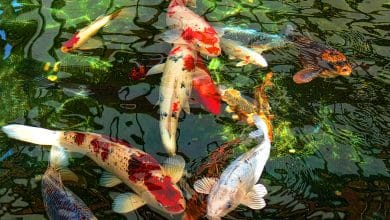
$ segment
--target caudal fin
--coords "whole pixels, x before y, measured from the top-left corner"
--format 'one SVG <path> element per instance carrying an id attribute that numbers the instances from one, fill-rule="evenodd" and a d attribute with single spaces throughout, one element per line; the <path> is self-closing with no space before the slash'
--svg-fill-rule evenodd
<path id="1" fill-rule="evenodd" d="M 19 140 L 36 144 L 43 145 L 59 145 L 60 132 L 59 131 L 55 131 L 42 128 L 28 126 L 24 125 L 12 124 L 11 125 L 7 125 L 2 127 L 2 130 L 8 137 Z"/>

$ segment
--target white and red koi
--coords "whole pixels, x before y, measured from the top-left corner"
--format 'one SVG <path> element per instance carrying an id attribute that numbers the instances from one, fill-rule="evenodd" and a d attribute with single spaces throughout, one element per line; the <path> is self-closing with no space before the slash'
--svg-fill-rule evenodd
<path id="1" fill-rule="evenodd" d="M 61 50 L 63 53 L 67 53 L 77 49 L 81 47 L 102 28 L 108 24 L 112 20 L 124 13 L 124 9 L 121 9 L 116 11 L 111 14 L 105 16 L 101 16 L 95 19 L 96 20 L 89 25 L 83 28 L 77 32 L 67 41 L 62 45 Z"/>
<path id="2" fill-rule="evenodd" d="M 261 184 L 257 184 L 263 171 L 265 165 L 269 157 L 271 145 L 267 134 L 268 132 L 267 124 L 258 116 L 254 116 L 255 122 L 258 129 L 250 134 L 250 138 L 259 138 L 259 145 L 235 159 L 222 173 L 220 178 L 204 178 L 199 180 L 194 183 L 194 189 L 200 193 L 209 194 L 207 206 L 207 217 L 212 220 L 220 219 L 241 204 L 245 205 L 253 209 L 260 209 L 264 208 L 266 204 L 263 198 L 267 193 L 266 187 Z M 260 140 L 259 136 L 264 138 Z"/>
<path id="3" fill-rule="evenodd" d="M 185 202 L 181 190 L 175 185 L 181 177 L 185 164 L 184 159 L 178 156 L 168 159 L 164 167 L 159 164 L 158 161 L 148 154 L 138 149 L 123 141 L 112 139 L 99 134 L 83 132 L 72 132 L 56 131 L 22 125 L 9 125 L 2 127 L 2 131 L 12 138 L 36 144 L 47 145 L 60 146 L 70 151 L 85 154 L 103 168 L 113 174 L 103 175 L 101 184 L 105 186 L 113 186 L 123 182 L 133 190 L 136 194 L 128 193 L 122 194 L 114 199 L 113 210 L 120 213 L 124 213 L 132 211 L 146 204 L 166 213 L 173 214 L 178 214 L 183 212 L 185 208 Z"/>
<path id="4" fill-rule="evenodd" d="M 217 33 L 213 27 L 200 16 L 195 13 L 191 10 L 186 7 L 187 0 L 172 0 L 167 10 L 166 22 L 169 27 L 173 29 L 173 30 L 166 32 L 164 37 L 166 41 L 171 43 L 178 44 L 188 44 L 190 47 L 204 55 L 215 57 L 221 55 L 220 41 Z"/>
<path id="5" fill-rule="evenodd" d="M 176 155 L 176 132 L 178 124 L 178 118 L 182 108 L 186 113 L 190 113 L 189 98 L 191 94 L 192 84 L 192 74 L 195 69 L 195 65 L 197 55 L 195 51 L 190 48 L 186 45 L 174 45 L 168 56 L 166 63 L 157 65 L 148 71 L 147 75 L 155 74 L 163 71 L 160 88 L 160 130 L 163 144 L 168 154 L 172 155 Z"/>
<path id="6" fill-rule="evenodd" d="M 237 66 L 241 66 L 249 64 L 253 64 L 257 65 L 261 67 L 267 67 L 268 65 L 267 61 L 265 59 L 262 55 L 251 49 L 244 46 L 239 42 L 232 40 L 221 38 L 221 47 L 224 52 L 228 55 L 230 59 L 238 59 L 242 60 L 240 62 L 235 65 Z"/>
<path id="7" fill-rule="evenodd" d="M 53 147 L 50 153 L 50 161 L 49 166 L 46 171 L 42 177 L 42 194 L 44 206 L 48 217 L 52 220 L 59 219 L 79 219 L 92 220 L 90 219 L 98 220 L 91 211 L 83 201 L 79 197 L 66 187 L 63 185 L 62 181 L 61 174 L 64 175 L 64 171 L 67 171 L 68 175 L 74 175 L 71 171 L 66 169 L 66 165 L 68 161 L 65 153 L 62 148 Z"/>

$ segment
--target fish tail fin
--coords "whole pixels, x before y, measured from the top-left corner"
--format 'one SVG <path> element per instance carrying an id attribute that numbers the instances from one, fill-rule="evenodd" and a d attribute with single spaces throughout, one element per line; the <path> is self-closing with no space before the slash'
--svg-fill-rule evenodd
<path id="1" fill-rule="evenodd" d="M 121 8 L 115 11 L 111 14 L 110 15 L 110 19 L 112 20 L 120 18 L 128 17 L 134 15 L 134 14 L 131 9 L 133 8 L 131 7 L 125 7 Z"/>
<path id="2" fill-rule="evenodd" d="M 68 160 L 68 156 L 63 147 L 53 146 L 50 151 L 49 162 L 50 160 L 50 166 L 56 169 L 64 168 L 68 166 L 69 164 Z"/>
<path id="3" fill-rule="evenodd" d="M 11 125 L 7 125 L 2 127 L 2 130 L 8 137 L 22 141 L 23 141 L 40 145 L 59 145 L 60 136 L 62 132 L 58 131 L 49 130 L 47 129 L 29 126 L 24 125 L 12 124 Z"/>
<path id="4" fill-rule="evenodd" d="M 263 132 L 264 139 L 269 139 L 268 133 L 269 131 L 267 130 L 269 130 L 266 122 L 264 118 L 260 116 L 256 115 L 255 117 L 254 115 L 254 121 L 257 128 Z M 255 134 L 254 136 L 256 136 Z"/>

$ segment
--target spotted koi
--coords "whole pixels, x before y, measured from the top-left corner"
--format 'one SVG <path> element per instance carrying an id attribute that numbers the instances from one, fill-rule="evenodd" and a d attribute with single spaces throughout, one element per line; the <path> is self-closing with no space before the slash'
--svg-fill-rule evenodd
<path id="1" fill-rule="evenodd" d="M 178 119 L 181 109 L 189 113 L 189 98 L 191 94 L 192 84 L 192 73 L 195 68 L 196 52 L 184 45 L 175 45 L 172 49 L 163 68 L 163 74 L 160 87 L 160 130 L 163 144 L 167 152 L 171 155 L 176 154 L 176 131 L 178 124 Z"/>
<path id="2" fill-rule="evenodd" d="M 160 165 L 157 160 L 150 155 L 136 148 L 125 142 L 110 138 L 100 134 L 83 132 L 63 131 L 57 131 L 21 125 L 8 125 L 1 128 L 9 137 L 37 144 L 46 145 L 61 146 L 69 151 L 82 153 L 90 158 L 103 168 L 115 175 L 118 180 L 124 183 L 132 189 L 136 194 L 136 199 L 139 203 L 138 207 L 147 204 L 161 211 L 171 214 L 178 214 L 184 211 L 185 207 L 185 201 L 180 189 L 175 184 L 180 178 L 172 176 L 170 170 Z"/>

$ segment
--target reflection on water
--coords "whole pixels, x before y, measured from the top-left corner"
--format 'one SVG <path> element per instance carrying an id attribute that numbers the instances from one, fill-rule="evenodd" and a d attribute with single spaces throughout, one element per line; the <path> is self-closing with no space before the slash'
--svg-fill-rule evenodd
<path id="1" fill-rule="evenodd" d="M 242 206 L 230 215 L 231 219 L 265 218 L 270 219 L 297 219 L 301 218 L 322 219 L 388 219 L 390 214 L 389 132 L 390 122 L 389 103 L 390 37 L 388 29 L 390 22 L 390 3 L 385 0 L 369 1 L 337 0 L 220 1 L 202 0 L 194 10 L 215 25 L 244 26 L 274 34 L 282 33 L 287 24 L 293 24 L 298 32 L 338 49 L 348 57 L 354 69 L 349 78 L 317 79 L 306 85 L 295 85 L 291 76 L 302 68 L 298 61 L 296 48 L 278 49 L 265 53 L 270 69 L 259 69 L 253 66 L 238 67 L 224 56 L 218 59 L 220 66 L 212 71 L 212 77 L 222 84 L 235 87 L 246 97 L 252 97 L 252 87 L 258 84 L 262 75 L 270 71 L 274 72 L 273 87 L 267 91 L 274 118 L 275 137 L 272 154 L 261 181 L 268 189 L 266 208 L 258 211 L 250 210 Z M 165 9 L 168 3 L 162 0 L 144 1 L 98 1 L 10 0 L 0 2 L 0 106 L 0 126 L 13 122 L 55 129 L 67 129 L 98 132 L 123 139 L 163 161 L 163 150 L 158 132 L 158 96 L 160 76 L 156 75 L 142 81 L 132 81 L 129 77 L 130 70 L 141 65 L 148 67 L 163 61 L 171 46 L 159 39 L 165 28 Z M 0 219 L 11 219 L 22 217 L 29 219 L 45 218 L 39 178 L 47 167 L 47 149 L 8 139 L 0 133 Z M 235 125 L 226 112 L 217 118 L 207 113 L 197 104 L 193 104 L 190 115 L 183 115 L 180 119 L 177 148 L 186 156 L 189 170 L 193 170 L 217 146 L 228 140 L 222 138 L 248 133 L 249 129 L 241 125 Z M 123 217 L 111 211 L 112 194 L 129 191 L 124 185 L 106 189 L 96 184 L 102 170 L 96 164 L 80 155 L 74 155 L 69 168 L 81 177 L 78 183 L 64 183 L 87 204 L 99 219 L 117 219 Z M 100 15 L 113 12 L 117 7 L 130 7 L 131 14 L 126 18 L 115 20 L 95 37 L 103 42 L 103 46 L 94 50 L 63 54 L 59 48 L 74 33 Z M 128 219 L 164 219 L 169 217 L 152 212 L 147 206 L 127 215 Z M 59 79 L 54 82 L 47 80 L 48 75 L 56 75 Z"/>

